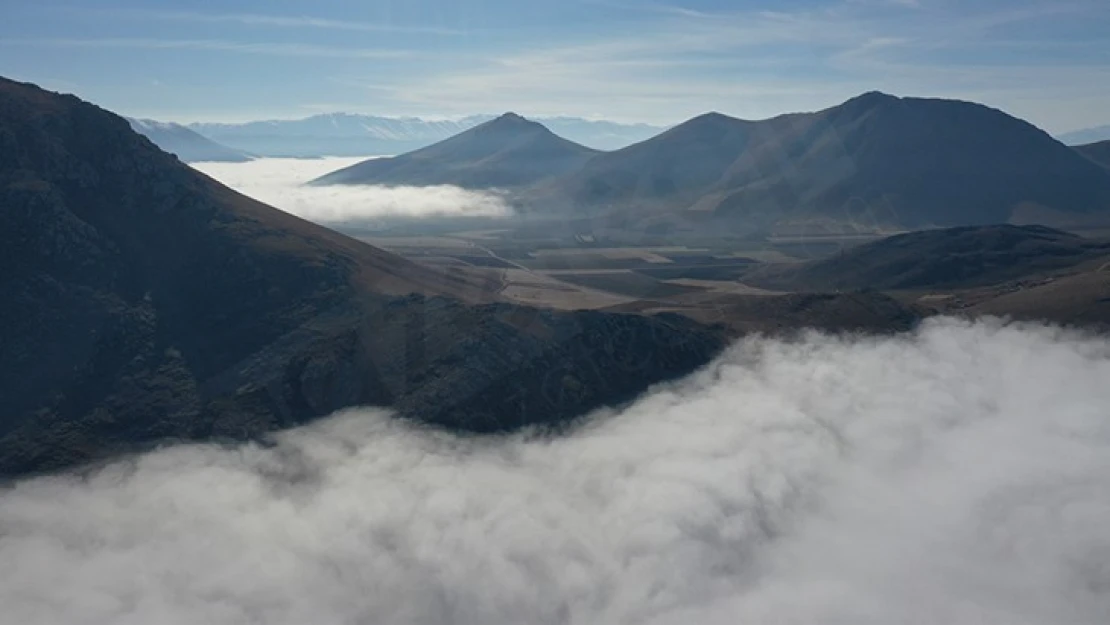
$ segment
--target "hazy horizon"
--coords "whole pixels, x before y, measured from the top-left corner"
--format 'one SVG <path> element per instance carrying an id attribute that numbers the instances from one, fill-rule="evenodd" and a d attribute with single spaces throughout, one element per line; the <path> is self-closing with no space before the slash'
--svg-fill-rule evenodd
<path id="1" fill-rule="evenodd" d="M 824 109 L 865 91 L 964 99 L 996 106 L 1056 134 L 1109 123 L 1110 6 L 1101 0 L 1060 2 L 992 0 L 970 3 L 947 0 L 821 0 L 785 5 L 764 0 L 685 0 L 659 3 L 600 0 L 532 3 L 523 8 L 506 0 L 487 2 L 331 3 L 306 10 L 296 4 L 233 0 L 216 6 L 157 8 L 132 0 L 111 0 L 92 6 L 47 0 L 8 5 L 0 33 L 0 74 L 73 93 L 128 116 L 179 121 L 225 121 L 292 118 L 337 111 L 394 116 L 460 116 L 476 112 L 512 110 L 532 116 L 564 115 L 667 125 L 713 109 L 743 119 L 763 119 L 782 112 Z"/>

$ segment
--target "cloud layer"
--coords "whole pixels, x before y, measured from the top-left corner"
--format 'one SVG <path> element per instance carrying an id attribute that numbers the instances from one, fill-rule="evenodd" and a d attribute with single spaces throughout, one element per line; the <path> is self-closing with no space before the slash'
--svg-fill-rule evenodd
<path id="1" fill-rule="evenodd" d="M 1075 625 L 1108 622 L 1110 604 L 1110 343 L 1048 328 L 940 320 L 907 337 L 851 340 L 812 335 L 794 342 L 751 340 L 737 345 L 711 366 L 682 382 L 657 389 L 617 414 L 602 414 L 572 435 L 548 441 L 516 437 L 463 439 L 393 421 L 383 411 L 359 409 L 281 436 L 273 448 L 177 447 L 114 464 L 87 478 L 53 477 L 20 482 L 0 496 L 0 600 L 11 623 L 445 623 L 667 623 L 890 624 L 983 623 Z"/>
<path id="2" fill-rule="evenodd" d="M 509 214 L 510 210 L 503 200 L 495 194 L 471 191 L 452 186 L 412 187 L 391 187 L 371 185 L 354 185 L 319 187 L 303 186 L 309 181 L 322 175 L 364 160 L 360 157 L 331 157 L 319 159 L 266 158 L 240 163 L 203 162 L 191 164 L 194 168 L 244 194 L 309 220 L 327 224 L 371 221 L 389 217 L 419 218 L 443 216 L 501 216 Z"/>

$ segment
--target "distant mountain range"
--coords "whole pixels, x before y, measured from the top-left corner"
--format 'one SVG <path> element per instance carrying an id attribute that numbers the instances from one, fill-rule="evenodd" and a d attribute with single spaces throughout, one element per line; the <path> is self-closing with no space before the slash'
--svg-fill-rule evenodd
<path id="1" fill-rule="evenodd" d="M 178 124 L 145 119 L 126 118 L 133 130 L 145 136 L 163 150 L 176 155 L 180 159 L 185 162 L 217 161 L 224 162 L 246 162 L 254 158 L 251 154 L 222 145 L 184 126 Z"/>
<path id="2" fill-rule="evenodd" d="M 1110 140 L 1073 147 L 1075 150 L 1089 159 L 1109 169 L 1110 169 Z"/>
<path id="3" fill-rule="evenodd" d="M 1096 127 L 1084 129 L 1057 135 L 1057 139 L 1068 145 L 1075 146 L 1093 143 L 1110 140 L 1110 124 Z"/>
<path id="4" fill-rule="evenodd" d="M 514 152 L 517 139 L 509 127 L 485 139 L 466 132 L 434 146 L 384 162 L 359 164 L 339 174 L 322 178 L 320 183 L 459 184 L 459 168 L 465 169 L 468 186 L 495 179 L 506 183 L 499 170 L 510 160 L 515 170 L 544 170 L 551 174 L 507 181 L 517 201 L 526 211 L 582 217 L 618 216 L 622 227 L 670 228 L 726 222 L 736 231 L 766 230 L 781 233 L 887 232 L 908 229 L 1016 222 L 1079 226 L 1110 221 L 1110 173 L 1030 124 L 984 105 L 952 100 L 903 98 L 872 92 L 820 112 L 785 115 L 762 121 L 746 121 L 715 113 L 699 116 L 640 143 L 615 151 L 560 161 L 560 167 L 549 167 L 550 148 Z M 484 160 L 482 154 L 513 153 L 513 159 Z M 535 124 L 516 126 L 535 136 L 541 136 Z M 555 146 L 557 137 L 543 134 L 545 145 Z"/>
<path id="5" fill-rule="evenodd" d="M 397 118 L 339 113 L 312 116 L 304 119 L 259 121 L 238 124 L 190 123 L 189 128 L 215 141 L 261 156 L 293 157 L 395 155 L 424 147 L 494 119 L 495 115 L 477 115 L 455 120 L 426 120 L 414 117 Z M 664 128 L 642 124 L 626 124 L 569 117 L 551 117 L 537 119 L 563 137 L 596 149 L 616 149 L 654 136 Z"/>
<path id="6" fill-rule="evenodd" d="M 541 124 L 509 113 L 465 131 L 449 139 L 398 157 L 371 159 L 326 175 L 312 182 L 317 185 L 342 184 L 380 184 L 421 186 L 447 184 L 472 189 L 501 188 L 520 188 L 563 175 L 579 168 L 599 152 L 558 136 Z"/>

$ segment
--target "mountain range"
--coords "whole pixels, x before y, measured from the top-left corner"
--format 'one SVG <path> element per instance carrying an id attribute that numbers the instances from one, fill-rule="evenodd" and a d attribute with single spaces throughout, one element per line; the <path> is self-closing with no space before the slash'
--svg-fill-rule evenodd
<path id="1" fill-rule="evenodd" d="M 1110 125 L 1104 125 L 1070 132 L 1057 135 L 1058 140 L 1068 145 L 1076 146 L 1110 140 Z"/>
<path id="2" fill-rule="evenodd" d="M 187 166 L 136 132 L 126 120 L 79 99 L 0 78 L 0 400 L 0 479 L 76 466 L 172 442 L 262 440 L 269 434 L 358 404 L 390 407 L 398 417 L 466 433 L 504 432 L 530 426 L 563 429 L 596 407 L 621 404 L 654 384 L 689 373 L 711 360 L 733 338 L 751 332 L 788 334 L 803 328 L 856 332 L 905 332 L 928 314 L 1003 315 L 1108 329 L 1110 319 L 1110 245 L 1041 226 L 990 225 L 910 233 L 870 243 L 830 258 L 771 266 L 745 261 L 740 279 L 772 290 L 752 293 L 748 284 L 708 279 L 669 283 L 649 296 L 553 309 L 530 306 L 538 286 L 513 282 L 487 262 L 419 263 L 332 231 L 238 194 Z M 577 175 L 602 157 L 518 116 L 507 115 L 474 129 L 446 155 L 483 164 L 525 188 L 542 188 Z M 742 123 L 715 114 L 692 121 L 701 147 L 681 140 L 690 126 L 663 137 L 676 153 L 666 168 L 702 185 L 711 179 L 684 171 L 677 159 L 694 153 L 728 162 L 736 137 L 759 135 Z M 823 153 L 827 127 L 855 128 L 850 121 L 823 119 L 820 124 L 779 122 L 804 148 L 801 159 Z M 522 159 L 587 160 L 572 173 L 548 178 L 509 167 Z M 848 131 L 841 141 L 853 149 L 885 143 Z M 1010 149 L 1046 150 L 1039 136 L 1003 143 Z M 838 113 L 856 120 L 887 115 L 872 110 Z M 564 293 L 573 293 L 572 283 L 547 276 Z M 516 151 L 500 151 L 505 129 Z M 475 153 L 476 137 L 497 138 Z M 945 114 L 985 121 L 958 108 Z M 953 142 L 949 128 L 928 126 Z M 510 270 L 540 279 L 517 264 Z M 912 142 L 913 164 L 924 165 Z M 878 129 L 901 129 L 887 119 Z"/>
<path id="3" fill-rule="evenodd" d="M 654 137 L 619 150 L 597 154 L 570 168 L 548 168 L 550 175 L 510 181 L 517 202 L 528 212 L 595 217 L 621 215 L 625 223 L 670 227 L 701 223 L 726 223 L 735 230 L 813 233 L 855 231 L 887 232 L 907 229 L 1015 222 L 1042 222 L 1065 227 L 1110 222 L 1110 173 L 1028 123 L 986 106 L 962 101 L 897 97 L 873 91 L 820 112 L 784 115 L 763 121 L 745 121 L 714 112 L 699 116 Z M 387 161 L 372 161 L 320 179 L 319 183 L 457 184 L 454 172 L 463 167 L 470 182 L 495 177 L 501 161 L 485 161 L 483 155 L 500 149 L 466 131 L 448 141 Z M 543 169 L 559 138 L 552 134 L 541 136 L 546 146 L 515 157 L 513 167 Z M 515 140 L 507 124 L 494 137 L 506 151 Z"/>
<path id="4" fill-rule="evenodd" d="M 184 162 L 201 162 L 206 161 L 229 162 L 246 162 L 255 158 L 251 154 L 222 145 L 184 126 L 178 124 L 145 119 L 126 118 L 132 129 L 148 138 L 156 145 L 165 151 L 174 154 Z"/>
<path id="5" fill-rule="evenodd" d="M 1077 146 L 1073 147 L 1076 151 L 1098 164 L 1110 169 L 1110 140 L 1095 143 Z"/>
<path id="6" fill-rule="evenodd" d="M 210 139 L 247 152 L 264 156 L 283 157 L 394 155 L 422 148 L 494 119 L 494 115 L 475 115 L 456 120 L 429 120 L 413 117 L 387 117 L 340 113 L 330 113 L 294 120 L 269 120 L 236 124 L 204 123 L 189 124 L 189 128 Z M 615 149 L 651 137 L 664 129 L 644 124 L 626 124 L 569 117 L 549 117 L 537 119 L 562 136 L 597 149 Z"/>

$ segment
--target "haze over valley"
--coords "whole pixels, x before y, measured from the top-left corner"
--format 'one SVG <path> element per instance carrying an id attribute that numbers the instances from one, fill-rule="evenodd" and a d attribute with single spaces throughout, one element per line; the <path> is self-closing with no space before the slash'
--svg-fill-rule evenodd
<path id="1" fill-rule="evenodd" d="M 364 185 L 325 188 L 306 184 L 324 174 L 363 161 L 365 157 L 328 157 L 307 159 L 283 158 L 258 158 L 242 163 L 204 162 L 192 163 L 193 168 L 244 194 L 306 219 L 327 225 L 349 224 L 364 228 L 372 228 L 382 217 L 404 217 L 413 218 L 458 216 L 483 217 L 507 216 L 511 211 L 501 196 L 493 191 L 472 191 L 445 184 L 423 187 L 407 186 Z"/>

